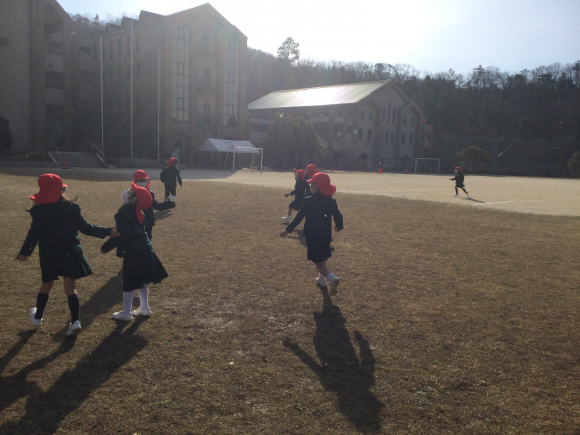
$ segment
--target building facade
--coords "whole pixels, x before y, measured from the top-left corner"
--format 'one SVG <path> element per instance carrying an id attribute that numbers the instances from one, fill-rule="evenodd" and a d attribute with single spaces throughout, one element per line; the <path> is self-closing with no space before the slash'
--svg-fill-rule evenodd
<path id="1" fill-rule="evenodd" d="M 165 16 L 141 11 L 139 19 L 123 18 L 119 24 L 75 23 L 55 0 L 1 0 L 0 5 L 0 119 L 9 123 L 14 141 L 12 149 L 16 151 L 44 150 L 50 144 L 66 149 L 88 151 L 92 142 L 107 154 L 121 157 L 156 158 L 158 154 L 176 154 L 185 162 L 194 160 L 195 152 L 207 137 L 246 140 L 246 113 L 245 109 L 247 37 L 208 4 Z"/>
<path id="2" fill-rule="evenodd" d="M 294 116 L 302 115 L 312 122 L 317 132 L 320 142 L 328 146 L 329 153 L 327 165 L 332 165 L 335 169 L 354 170 L 370 170 L 379 165 L 386 169 L 408 167 L 413 159 L 419 157 L 429 157 L 432 129 L 427 123 L 422 111 L 414 102 L 409 99 L 393 80 L 273 92 L 249 104 L 248 109 L 250 113 L 250 141 L 255 144 L 263 143 L 269 127 L 273 122 L 274 117 L 281 114 Z"/>

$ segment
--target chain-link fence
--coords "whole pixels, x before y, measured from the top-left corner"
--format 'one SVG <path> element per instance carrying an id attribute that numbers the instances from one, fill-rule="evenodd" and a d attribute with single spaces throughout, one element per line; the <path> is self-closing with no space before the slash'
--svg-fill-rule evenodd
<path id="1" fill-rule="evenodd" d="M 578 177 L 577 171 L 568 168 L 567 160 L 573 152 L 572 141 L 564 139 L 544 140 L 539 139 L 503 138 L 434 134 L 431 156 L 441 159 L 441 173 L 452 173 L 455 166 L 459 163 L 455 158 L 456 154 L 462 150 L 471 146 L 476 146 L 485 150 L 491 155 L 491 163 L 485 164 L 470 165 L 462 162 L 464 171 L 468 173 L 483 173 L 503 175 L 539 176 L 560 177 Z"/>

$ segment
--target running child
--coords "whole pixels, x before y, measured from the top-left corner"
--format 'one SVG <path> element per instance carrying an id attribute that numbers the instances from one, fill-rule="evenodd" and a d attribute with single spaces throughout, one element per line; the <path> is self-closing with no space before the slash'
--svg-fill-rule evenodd
<path id="1" fill-rule="evenodd" d="M 336 200 L 331 197 L 336 191 L 336 186 L 330 183 L 330 177 L 325 173 L 316 173 L 312 178 L 306 181 L 311 185 L 312 196 L 304 198 L 301 207 L 293 221 L 280 233 L 280 237 L 285 237 L 294 230 L 297 225 L 305 218 L 304 233 L 307 244 L 307 259 L 313 262 L 319 272 L 319 276 L 316 280 L 316 284 L 323 288 L 330 286 L 330 295 L 336 295 L 340 279 L 328 271 L 326 262 L 331 256 L 330 246 L 332 229 L 332 217 L 335 224 L 334 231 L 341 231 L 343 227 L 343 218 L 337 206 Z"/>
<path id="2" fill-rule="evenodd" d="M 165 187 L 165 196 L 164 201 L 173 200 L 176 195 L 176 189 L 177 181 L 182 188 L 182 180 L 180 176 L 180 172 L 177 167 L 178 163 L 176 158 L 172 157 L 167 161 L 167 167 L 163 169 L 160 175 L 160 180 L 164 183 Z"/>
<path id="3" fill-rule="evenodd" d="M 306 193 L 306 188 L 310 193 L 308 184 L 306 181 L 306 171 L 301 169 L 299 170 L 294 169 L 295 177 L 296 181 L 294 190 L 288 193 L 284 194 L 285 198 L 289 196 L 295 196 L 295 199 L 289 204 L 288 211 L 288 215 L 282 218 L 283 222 L 290 223 L 290 218 L 292 215 L 292 210 L 299 210 Z"/>
<path id="4" fill-rule="evenodd" d="M 152 206 L 144 211 L 145 217 L 145 230 L 150 240 L 152 240 L 152 227 L 155 226 L 154 210 L 161 211 L 167 210 L 175 207 L 175 202 L 171 201 L 167 201 L 160 203 L 155 200 L 155 194 L 150 190 L 151 182 L 145 171 L 139 170 L 133 174 L 134 181 L 137 186 L 146 188 L 152 196 Z M 128 197 L 127 202 L 128 204 Z"/>
<path id="5" fill-rule="evenodd" d="M 455 190 L 456 192 L 455 197 L 459 196 L 458 195 L 458 188 L 461 188 L 466 194 L 469 198 L 469 194 L 466 190 L 464 184 L 464 175 L 461 167 L 456 167 L 455 170 L 455 177 L 449 179 L 456 182 Z"/>
<path id="6" fill-rule="evenodd" d="M 134 316 L 151 316 L 151 310 L 148 303 L 149 290 L 148 284 L 152 282 L 156 284 L 165 279 L 168 275 L 155 253 L 145 230 L 145 216 L 143 211 L 151 207 L 153 201 L 150 193 L 145 187 L 140 187 L 133 183 L 129 195 L 129 203 L 122 206 L 115 216 L 117 230 L 121 233 L 120 237 L 109 240 L 101 246 L 101 253 L 104 254 L 117 247 L 117 256 L 123 256 L 123 310 L 113 314 L 113 319 L 125 321 L 132 321 Z M 131 311 L 134 294 L 134 290 L 138 290 L 140 301 L 140 308 Z"/>
<path id="7" fill-rule="evenodd" d="M 29 310 L 29 316 L 34 327 L 40 327 L 43 320 L 43 314 L 54 282 L 61 275 L 64 281 L 64 291 L 67 297 L 71 318 L 68 328 L 67 335 L 75 335 L 82 331 L 80 320 L 80 303 L 76 288 L 76 280 L 91 275 L 92 272 L 83 251 L 78 232 L 94 237 L 103 238 L 110 236 L 112 240 L 119 235 L 114 228 L 109 228 L 88 224 L 82 216 L 80 206 L 65 197 L 66 186 L 61 178 L 54 174 L 45 174 L 38 177 L 39 192 L 30 197 L 34 204 L 29 211 L 32 218 L 31 227 L 19 253 L 15 260 L 27 261 L 38 243 L 42 281 L 37 298 L 36 307 Z"/>

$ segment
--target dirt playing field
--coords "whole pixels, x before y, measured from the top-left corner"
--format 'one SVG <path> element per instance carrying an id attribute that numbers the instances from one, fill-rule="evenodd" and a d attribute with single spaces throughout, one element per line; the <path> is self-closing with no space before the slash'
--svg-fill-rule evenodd
<path id="1" fill-rule="evenodd" d="M 357 433 L 580 434 L 580 255 L 579 180 L 466 176 L 465 184 L 473 199 L 454 198 L 453 183 L 445 176 L 331 173 L 338 190 L 335 196 L 345 221 L 345 230 L 335 234 L 329 267 L 341 280 L 337 297 L 315 287 L 316 269 L 307 260 L 301 229 L 284 239 L 278 237 L 289 200 L 282 195 L 293 188 L 293 174 L 183 170 L 184 186 L 178 189 L 175 209 L 158 214 L 152 245 L 170 276 L 150 292 L 151 318 L 128 323 L 111 321 L 111 314 L 122 308 L 121 258 L 98 253 L 103 240 L 80 236 L 94 275 L 78 281 L 83 331 L 78 337 L 65 337 L 69 313 L 61 282 L 54 285 L 41 328 L 34 330 L 28 317 L 41 281 L 37 249 L 27 263 L 14 262 L 30 223 L 28 197 L 37 191 L 36 178 L 43 170 L 0 170 L 0 252 L 4 260 L 0 269 L 0 434 L 90 433 L 95 434 L 353 434 Z M 130 186 L 131 170 L 58 170 L 88 222 L 111 227 L 124 189 Z M 164 195 L 157 170 L 149 170 L 158 200 Z"/>

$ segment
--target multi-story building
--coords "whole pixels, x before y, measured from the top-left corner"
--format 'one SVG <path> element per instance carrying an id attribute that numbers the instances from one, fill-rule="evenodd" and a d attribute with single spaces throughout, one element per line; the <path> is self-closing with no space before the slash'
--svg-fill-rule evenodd
<path id="1" fill-rule="evenodd" d="M 73 88 L 72 83 L 72 58 L 71 53 L 72 41 L 70 17 L 55 0 L 1 0 L 0 5 L 0 117 L 8 122 L 14 142 L 11 149 L 19 151 L 41 150 L 48 141 L 56 141 L 69 148 L 73 146 L 72 139 Z"/>
<path id="2" fill-rule="evenodd" d="M 157 158 L 158 146 L 161 154 L 177 154 L 187 162 L 206 138 L 246 139 L 245 86 L 247 38 L 209 4 L 164 16 L 141 10 L 139 19 L 123 18 L 119 24 L 85 23 L 81 25 L 73 21 L 55 0 L 1 0 L 0 6 L 0 121 L 9 123 L 14 141 L 13 151 L 43 150 L 48 141 L 66 149 L 86 149 L 86 142 L 94 142 L 108 154 L 124 157 Z"/>
<path id="3" fill-rule="evenodd" d="M 377 165 L 387 168 L 396 168 L 409 166 L 413 158 L 420 157 L 429 157 L 429 146 L 432 127 L 427 125 L 421 109 L 409 99 L 395 82 L 391 80 L 273 92 L 249 104 L 248 109 L 251 115 L 250 122 L 250 140 L 255 144 L 263 143 L 269 127 L 277 115 L 302 115 L 312 122 L 322 143 L 328 146 L 329 154 L 328 164 L 337 169 L 346 169 L 369 170 Z"/>
<path id="4" fill-rule="evenodd" d="M 246 125 L 245 107 L 247 38 L 208 3 L 188 10 L 165 16 L 142 11 L 138 20 L 123 17 L 120 25 L 108 25 L 104 35 L 94 42 L 95 101 L 100 101 L 101 80 L 102 76 L 105 149 L 116 148 L 118 154 L 152 158 L 157 156 L 157 142 L 159 137 L 161 153 L 172 153 L 187 162 L 193 159 L 198 148 L 207 137 L 223 139 L 245 139 Z"/>

